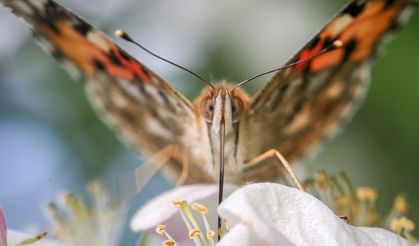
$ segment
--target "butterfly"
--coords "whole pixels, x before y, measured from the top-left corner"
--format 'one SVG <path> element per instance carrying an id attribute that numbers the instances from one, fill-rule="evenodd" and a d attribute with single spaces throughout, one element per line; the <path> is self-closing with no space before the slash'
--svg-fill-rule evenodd
<path id="1" fill-rule="evenodd" d="M 350 2 L 329 21 L 287 64 L 283 69 L 279 69 L 261 90 L 255 96 L 250 96 L 242 90 L 240 86 L 222 81 L 211 84 L 192 103 L 163 78 L 141 63 L 113 42 L 105 34 L 53 0 L 0 0 L 28 23 L 39 43 L 85 86 L 90 100 L 100 113 L 122 138 L 141 152 L 151 157 L 150 162 L 164 166 L 170 174 L 186 183 L 213 182 L 218 179 L 221 163 L 225 164 L 225 177 L 228 182 L 237 183 L 267 181 L 275 180 L 283 174 L 283 168 L 278 168 L 285 159 L 292 163 L 297 162 L 323 141 L 334 134 L 348 122 L 362 100 L 368 85 L 371 62 L 378 52 L 387 36 L 404 24 L 418 2 L 414 0 L 355 0 Z"/>

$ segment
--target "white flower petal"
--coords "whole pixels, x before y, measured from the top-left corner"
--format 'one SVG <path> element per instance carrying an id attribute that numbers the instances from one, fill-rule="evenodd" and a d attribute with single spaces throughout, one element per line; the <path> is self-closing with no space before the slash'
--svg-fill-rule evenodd
<path id="1" fill-rule="evenodd" d="M 339 218 L 325 205 L 317 199 L 307 193 L 278 184 L 262 183 L 247 186 L 235 192 L 222 203 L 218 210 L 221 217 L 233 225 L 240 224 L 248 225 L 252 229 L 254 234 L 265 240 L 267 245 L 271 245 L 286 244 L 290 242 L 294 245 L 385 245 L 389 242 L 393 245 L 409 245 L 407 241 L 393 233 L 382 229 L 368 228 L 358 228 L 347 224 Z M 247 238 L 248 234 L 242 236 Z M 274 229 L 276 233 L 272 233 Z"/>
<path id="2" fill-rule="evenodd" d="M 198 202 L 208 207 L 214 211 L 213 215 L 209 214 L 208 219 L 215 221 L 217 217 L 215 210 L 218 200 L 218 185 L 212 184 L 210 185 L 192 185 L 182 186 L 161 194 L 147 203 L 137 211 L 130 223 L 131 229 L 136 232 L 150 232 L 155 230 L 156 225 L 161 224 L 165 224 L 169 233 L 176 239 L 187 238 L 188 234 L 187 228 L 182 220 L 178 210 L 171 202 L 175 199 L 184 200 L 189 203 Z M 238 187 L 231 185 L 226 185 L 224 191 L 227 196 L 229 194 Z"/>
<path id="3" fill-rule="evenodd" d="M 140 231 L 154 230 L 157 224 L 161 224 L 169 219 L 179 211 L 172 203 L 173 199 L 178 199 L 185 200 L 189 202 L 213 195 L 218 191 L 215 185 L 210 186 L 202 185 L 192 185 L 190 186 L 182 186 L 161 194 L 145 204 L 143 207 L 138 210 L 131 221 L 130 225 L 132 230 L 137 232 Z"/>
<path id="4" fill-rule="evenodd" d="M 388 246 L 397 245 L 411 245 L 405 239 L 401 237 L 397 234 L 389 231 L 382 228 L 362 227 L 358 227 L 356 228 L 366 233 L 370 238 L 370 239 L 378 245 Z"/>
<path id="5" fill-rule="evenodd" d="M 251 243 L 263 243 L 257 239 L 259 239 L 258 237 L 252 238 L 251 235 L 252 231 L 249 227 L 249 226 L 243 223 L 242 224 L 238 224 L 231 229 L 222 239 L 218 244 L 217 242 L 217 246 L 228 246 L 236 244 L 237 242 L 241 242 L 241 245 L 251 245 Z"/>
<path id="6" fill-rule="evenodd" d="M 258 235 L 253 228 L 255 225 L 251 223 L 240 223 L 236 225 L 227 233 L 225 235 L 217 245 L 218 246 L 224 246 L 237 245 L 240 241 L 240 245 L 244 246 L 263 245 L 268 246 L 272 245 L 273 246 L 279 245 L 284 246 L 291 245 L 286 238 L 285 238 L 279 233 L 275 230 L 268 227 L 264 229 L 269 229 L 262 235 Z"/>

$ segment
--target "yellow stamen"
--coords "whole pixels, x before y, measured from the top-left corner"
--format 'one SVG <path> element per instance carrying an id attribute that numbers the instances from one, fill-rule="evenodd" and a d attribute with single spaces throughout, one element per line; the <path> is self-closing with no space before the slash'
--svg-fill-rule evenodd
<path id="1" fill-rule="evenodd" d="M 378 195 L 377 191 L 372 188 L 368 187 L 361 187 L 357 189 L 356 194 L 357 198 L 361 201 L 375 200 L 375 197 L 376 199 Z"/>
<path id="2" fill-rule="evenodd" d="M 164 236 L 166 225 L 157 225 L 156 228 L 156 233 L 162 236 L 163 234 Z"/>
<path id="3" fill-rule="evenodd" d="M 222 226 L 218 228 L 218 233 L 222 239 L 223 235 L 224 237 L 224 231 L 222 227 Z"/>
<path id="4" fill-rule="evenodd" d="M 330 185 L 328 181 L 329 178 L 328 177 L 327 173 L 323 170 L 316 172 L 316 181 L 317 185 L 320 190 L 326 190 L 330 189 Z"/>
<path id="5" fill-rule="evenodd" d="M 187 202 L 183 200 L 175 199 L 173 199 L 172 202 L 176 207 L 181 208 L 183 206 L 185 205 L 183 204 L 187 204 Z"/>
<path id="6" fill-rule="evenodd" d="M 223 220 L 223 222 L 225 226 L 227 232 L 230 231 L 231 227 L 231 225 L 225 220 Z"/>
<path id="7" fill-rule="evenodd" d="M 197 237 L 201 235 L 201 231 L 200 230 L 195 228 L 195 229 L 190 230 L 189 233 L 189 238 L 192 239 Z"/>
<path id="8" fill-rule="evenodd" d="M 207 214 L 208 212 L 208 208 L 205 206 L 201 204 L 197 203 L 193 203 L 191 206 L 191 208 L 201 213 L 202 214 Z"/>
<path id="9" fill-rule="evenodd" d="M 69 193 L 64 196 L 64 204 L 69 207 L 69 208 L 75 219 L 77 219 L 80 223 L 88 218 L 88 213 L 89 213 L 86 205 L 84 201 L 78 197 L 77 197 L 70 193 Z"/>
<path id="10" fill-rule="evenodd" d="M 172 237 L 166 230 L 166 225 L 163 225 L 161 224 L 156 226 L 156 233 L 160 235 L 160 236 L 164 236 L 168 239 L 164 242 L 168 241 L 166 242 L 170 243 L 171 241 L 175 242 Z"/>
<path id="11" fill-rule="evenodd" d="M 172 246 L 176 245 L 176 242 L 172 239 L 168 239 L 170 240 L 166 240 L 163 242 L 163 246 Z"/>
<path id="12" fill-rule="evenodd" d="M 23 241 L 22 241 L 18 244 L 16 245 L 28 245 L 33 244 L 41 240 L 47 236 L 49 234 L 46 232 L 44 232 L 32 238 L 27 239 Z"/>
<path id="13" fill-rule="evenodd" d="M 180 214 L 183 220 L 189 231 L 191 231 L 195 228 L 199 229 L 199 227 L 189 208 L 189 206 L 187 202 L 183 200 L 174 199 L 172 202 L 176 207 L 178 207 Z M 193 237 L 195 238 L 190 238 L 194 241 L 195 245 L 202 245 L 201 241 L 199 240 L 203 241 L 203 237 L 199 233 L 198 237 L 200 238 Z"/>
<path id="14" fill-rule="evenodd" d="M 206 238 L 210 240 L 214 238 L 215 234 L 216 233 L 212 230 L 209 230 L 206 235 L 208 237 Z"/>
<path id="15" fill-rule="evenodd" d="M 312 189 L 314 185 L 314 181 L 310 179 L 311 180 L 305 180 L 303 183 L 303 188 L 306 190 Z"/>
<path id="16" fill-rule="evenodd" d="M 395 232 L 399 234 L 403 231 L 411 232 L 415 229 L 415 225 L 413 221 L 404 217 L 402 217 L 398 219 L 393 219 L 390 223 L 390 229 Z"/>
<path id="17" fill-rule="evenodd" d="M 396 212 L 403 214 L 407 212 L 408 210 L 408 205 L 407 200 L 405 196 L 406 195 L 399 195 L 395 198 L 393 206 Z"/>
<path id="18" fill-rule="evenodd" d="M 343 195 L 341 196 L 336 198 L 335 200 L 337 205 L 344 207 L 350 206 L 351 205 L 353 201 L 352 196 L 348 195 Z"/>
<path id="19" fill-rule="evenodd" d="M 182 201 L 180 209 L 186 217 L 188 221 L 189 221 L 192 228 L 188 229 L 191 230 L 194 228 L 200 230 L 200 227 L 197 222 L 193 215 L 187 202 L 186 201 Z M 204 242 L 205 242 L 205 238 L 200 233 L 198 236 L 201 241 Z M 194 240 L 198 240 L 197 238 L 193 238 Z"/>
<path id="20" fill-rule="evenodd" d="M 188 229 L 188 230 L 192 230 L 192 227 L 190 221 L 189 221 L 185 212 L 185 206 L 186 208 L 188 207 L 188 203 L 186 201 L 177 199 L 173 199 L 172 202 L 179 210 L 181 216 L 184 222 Z"/>

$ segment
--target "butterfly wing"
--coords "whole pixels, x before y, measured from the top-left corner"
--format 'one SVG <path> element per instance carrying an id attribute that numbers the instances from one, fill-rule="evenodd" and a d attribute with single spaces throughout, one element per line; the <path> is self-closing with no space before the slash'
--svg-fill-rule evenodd
<path id="1" fill-rule="evenodd" d="M 243 121 L 244 129 L 241 133 L 243 137 L 248 160 L 272 148 L 279 150 L 292 163 L 302 157 L 313 147 L 348 121 L 365 93 L 369 76 L 369 67 L 371 59 L 377 52 L 388 33 L 398 28 L 406 19 L 413 9 L 414 1 L 408 0 L 370 0 L 362 1 L 353 1 L 337 14 L 294 58 L 290 60 L 288 64 L 302 60 L 328 47 L 337 39 L 341 40 L 344 46 L 316 57 L 308 62 L 295 66 L 277 73 L 263 89 L 253 99 L 248 116 Z"/>
<path id="2" fill-rule="evenodd" d="M 182 147 L 183 151 L 187 151 L 187 144 L 197 139 L 196 130 L 194 126 L 195 118 L 192 104 L 162 78 L 132 57 L 114 43 L 103 33 L 73 13 L 51 0 L 1 0 L 4 4 L 12 9 L 16 15 L 21 16 L 29 25 L 35 36 L 45 48 L 73 74 L 83 81 L 93 103 L 111 126 L 115 126 L 116 131 L 120 133 L 123 139 L 134 145 L 138 150 L 150 155 L 170 145 L 176 145 Z M 169 164 L 177 174 L 181 168 L 181 158 L 173 157 Z M 188 156 L 192 159 L 198 159 L 197 155 L 189 152 Z M 194 170 L 194 174 L 200 176 L 201 172 Z"/>

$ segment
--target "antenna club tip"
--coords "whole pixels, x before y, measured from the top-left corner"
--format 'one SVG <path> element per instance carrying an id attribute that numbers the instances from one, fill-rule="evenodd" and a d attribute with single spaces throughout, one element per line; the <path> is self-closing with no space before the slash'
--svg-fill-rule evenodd
<path id="1" fill-rule="evenodd" d="M 115 31 L 114 34 L 119 37 L 122 37 L 126 35 L 125 32 L 119 29 Z"/>
<path id="2" fill-rule="evenodd" d="M 119 29 L 117 30 L 116 30 L 114 34 L 118 37 L 119 37 L 128 41 L 133 42 L 133 41 L 129 35 L 125 32 Z"/>
<path id="3" fill-rule="evenodd" d="M 333 43 L 333 45 L 335 48 L 339 48 L 343 46 L 344 45 L 343 41 L 339 40 L 335 40 Z"/>

